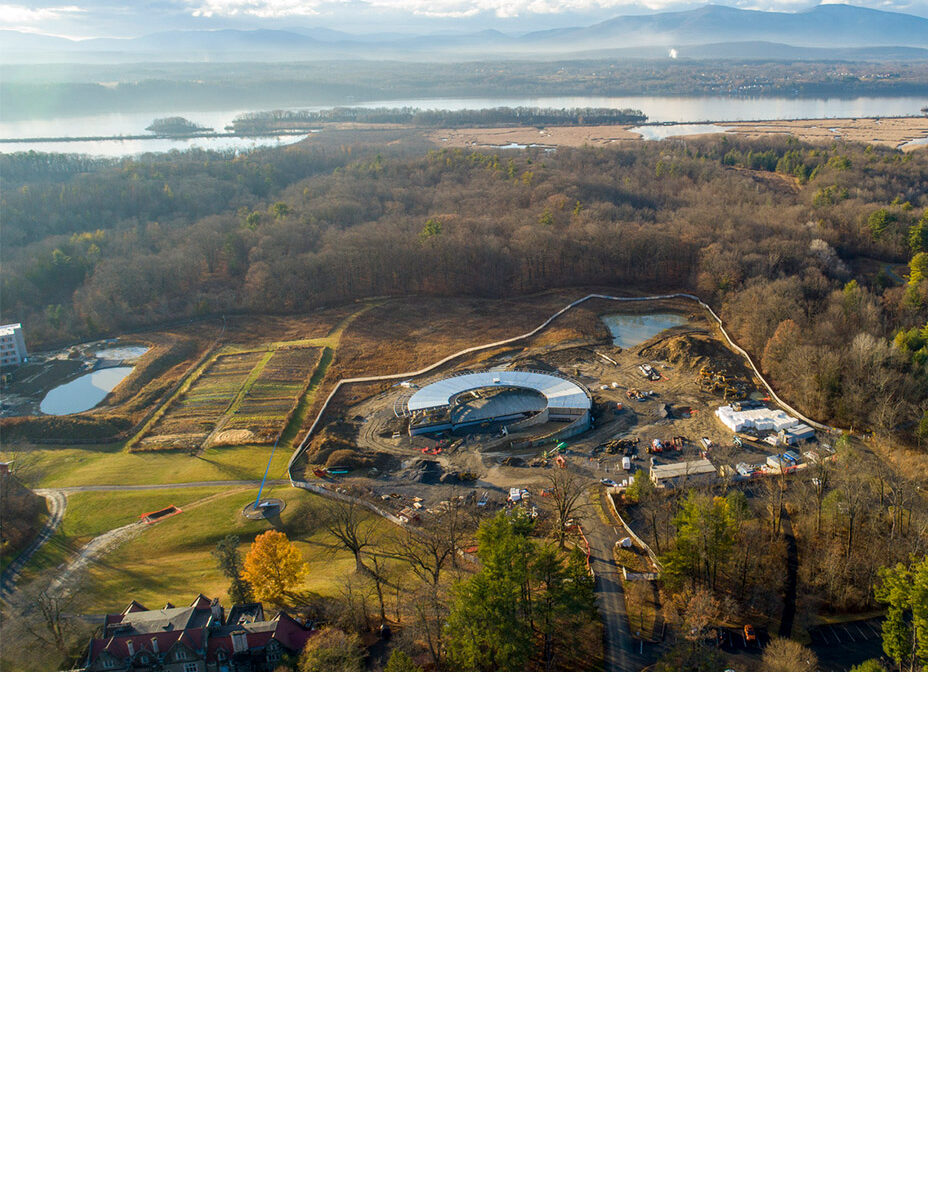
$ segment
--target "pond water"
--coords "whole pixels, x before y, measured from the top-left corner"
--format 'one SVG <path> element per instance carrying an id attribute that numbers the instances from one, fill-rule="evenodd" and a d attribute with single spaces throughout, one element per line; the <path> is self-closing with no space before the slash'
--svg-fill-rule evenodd
<path id="1" fill-rule="evenodd" d="M 71 415 L 89 410 L 97 405 L 124 379 L 131 374 L 134 368 L 128 367 L 112 367 L 95 371 L 52 389 L 41 402 L 40 409 L 42 413 L 53 415 Z"/>
<path id="2" fill-rule="evenodd" d="M 679 313 L 663 311 L 659 312 L 628 314 L 606 314 L 601 317 L 612 335 L 614 345 L 624 348 L 633 347 L 669 328 L 677 327 L 687 322 L 686 318 Z"/>
<path id="3" fill-rule="evenodd" d="M 692 123 L 688 124 L 676 124 L 652 126 L 636 126 L 631 131 L 638 134 L 645 140 L 659 140 L 676 136 L 693 136 L 726 133 L 726 127 L 714 124 L 700 123 Z"/>
<path id="4" fill-rule="evenodd" d="M 557 95 L 526 96 L 416 97 L 361 102 L 357 107 L 405 107 L 460 110 L 527 105 L 556 109 L 577 107 L 630 108 L 644 112 L 649 122 L 692 123 L 807 118 L 919 115 L 925 96 L 810 98 L 704 96 L 694 97 Z M 262 105 L 250 104 L 233 109 L 194 111 L 179 106 L 175 113 L 164 109 L 139 113 L 115 112 L 97 115 L 0 121 L 0 153 L 35 151 L 77 153 L 116 157 L 194 148 L 247 150 L 260 146 L 288 145 L 304 136 L 215 139 L 139 139 L 155 118 L 179 114 L 220 133 L 242 112 L 259 110 Z M 325 110 L 334 106 L 307 102 L 304 95 L 290 104 L 267 104 L 266 108 Z M 105 136 L 119 136 L 125 140 L 114 142 L 99 141 Z M 67 138 L 81 138 L 80 142 L 56 141 Z M 5 139 L 27 139 L 15 143 Z"/>

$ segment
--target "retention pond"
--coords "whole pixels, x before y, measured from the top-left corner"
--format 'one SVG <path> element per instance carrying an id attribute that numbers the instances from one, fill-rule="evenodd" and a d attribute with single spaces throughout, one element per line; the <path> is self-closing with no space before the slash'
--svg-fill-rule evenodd
<path id="1" fill-rule="evenodd" d="M 686 323 L 686 318 L 679 313 L 667 311 L 629 314 L 616 313 L 603 315 L 602 319 L 612 335 L 614 345 L 623 348 L 633 347 L 653 337 L 667 329 L 680 326 Z"/>
<path id="2" fill-rule="evenodd" d="M 40 405 L 41 412 L 50 415 L 71 415 L 83 412 L 95 407 L 124 379 L 130 375 L 134 368 L 130 367 L 110 367 L 97 370 L 54 388 L 45 396 Z"/>

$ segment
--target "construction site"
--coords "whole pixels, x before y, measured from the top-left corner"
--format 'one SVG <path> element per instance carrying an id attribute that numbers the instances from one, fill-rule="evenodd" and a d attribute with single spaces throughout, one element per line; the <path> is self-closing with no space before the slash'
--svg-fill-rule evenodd
<path id="1" fill-rule="evenodd" d="M 462 358 L 452 374 L 447 368 L 408 379 L 343 385 L 292 465 L 293 478 L 336 486 L 378 504 L 400 519 L 420 519 L 431 507 L 456 495 L 485 507 L 511 504 L 516 491 L 535 505 L 546 469 L 563 468 L 608 491 L 620 491 L 643 469 L 658 487 L 686 487 L 727 477 L 736 483 L 773 470 L 766 426 L 736 433 L 719 417 L 719 410 L 743 412 L 775 404 L 746 361 L 727 345 L 710 317 L 681 303 L 677 324 L 633 347 L 618 347 L 603 320 L 596 336 L 552 346 L 550 330 L 542 350 L 531 344 Z M 796 419 L 782 412 L 783 424 L 796 427 Z"/>

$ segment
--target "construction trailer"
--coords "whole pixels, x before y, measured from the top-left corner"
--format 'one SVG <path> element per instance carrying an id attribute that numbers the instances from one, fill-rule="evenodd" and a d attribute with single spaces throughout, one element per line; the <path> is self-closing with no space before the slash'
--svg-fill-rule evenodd
<path id="1" fill-rule="evenodd" d="M 700 458 L 686 461 L 662 463 L 652 461 L 650 475 L 652 482 L 659 487 L 687 487 L 693 484 L 708 482 L 717 476 L 717 468 L 706 459 Z"/>
<path id="2" fill-rule="evenodd" d="M 804 441 L 814 439 L 815 435 L 814 429 L 801 421 L 780 431 L 779 437 L 786 445 L 794 445 Z"/>

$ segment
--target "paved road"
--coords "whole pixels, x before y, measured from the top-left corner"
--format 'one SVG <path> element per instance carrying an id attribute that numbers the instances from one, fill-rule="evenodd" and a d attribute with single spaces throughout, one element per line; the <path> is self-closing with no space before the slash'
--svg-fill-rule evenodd
<path id="1" fill-rule="evenodd" d="M 66 508 L 66 491 L 62 489 L 36 489 L 36 494 L 46 497 L 49 503 L 49 514 L 44 528 L 37 538 L 27 547 L 20 554 L 4 571 L 0 588 L 0 597 L 7 600 L 14 590 L 20 574 L 30 559 L 50 538 L 58 528 Z"/>
<path id="2" fill-rule="evenodd" d="M 595 518 L 584 523 L 584 530 L 591 549 L 590 563 L 594 573 L 596 602 L 605 628 L 605 671 L 640 671 L 642 666 L 642 659 L 635 654 L 624 599 L 624 594 L 613 552 L 616 535 L 615 527 Z"/>

